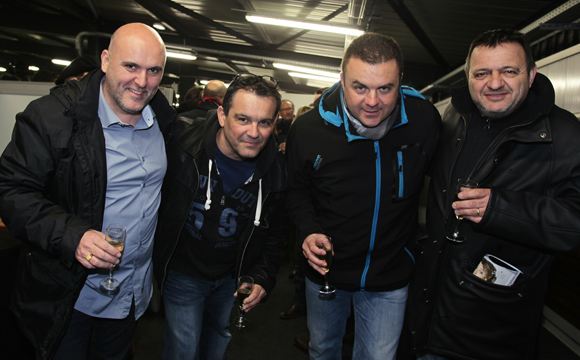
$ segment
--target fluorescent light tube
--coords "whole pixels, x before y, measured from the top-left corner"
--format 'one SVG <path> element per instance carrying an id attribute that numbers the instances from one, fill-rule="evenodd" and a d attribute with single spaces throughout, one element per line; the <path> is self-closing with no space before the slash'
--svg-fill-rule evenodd
<path id="1" fill-rule="evenodd" d="M 357 29 L 353 28 L 343 27 L 332 25 L 327 25 L 304 22 L 277 18 L 270 18 L 261 16 L 253 15 L 246 15 L 246 20 L 250 22 L 273 25 L 297 28 L 319 31 L 358 36 L 364 34 L 364 31 Z"/>

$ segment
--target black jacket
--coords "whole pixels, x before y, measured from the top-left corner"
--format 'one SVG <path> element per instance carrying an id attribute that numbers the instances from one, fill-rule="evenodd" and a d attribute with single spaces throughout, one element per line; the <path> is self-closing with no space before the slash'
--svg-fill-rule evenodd
<path id="1" fill-rule="evenodd" d="M 219 127 L 215 111 L 207 120 L 200 118 L 193 120 L 180 116 L 167 135 L 166 149 L 168 158 L 168 166 L 162 190 L 162 200 L 159 211 L 159 218 L 155 238 L 153 261 L 155 277 L 162 291 L 167 274 L 168 265 L 175 249 L 195 196 L 199 188 L 200 167 L 208 165 L 198 163 L 204 150 L 204 138 L 211 135 L 215 141 L 215 135 Z M 288 234 L 288 225 L 283 208 L 286 186 L 286 171 L 283 155 L 277 151 L 275 142 L 272 136 L 259 156 L 264 156 L 268 167 L 262 178 L 262 207 L 259 227 L 252 222 L 256 211 L 256 204 L 239 243 L 234 276 L 247 275 L 252 276 L 257 284 L 261 285 L 269 295 L 275 285 L 277 272 L 280 264 L 280 254 Z M 218 201 L 217 197 L 213 201 Z"/>
<path id="2" fill-rule="evenodd" d="M 179 116 L 186 117 L 191 119 L 195 119 L 199 117 L 206 118 L 208 111 L 216 109 L 220 106 L 216 101 L 210 100 L 214 98 L 208 98 L 210 99 L 205 99 L 201 102 L 192 110 L 186 111 L 179 114 Z"/>
<path id="3" fill-rule="evenodd" d="M 323 95 L 315 109 L 299 117 L 291 127 L 287 141 L 287 151 L 290 183 L 287 203 L 290 217 L 296 227 L 296 238 L 301 242 L 312 233 L 322 233 L 331 236 L 335 254 L 328 277 L 330 283 L 342 290 L 355 291 L 363 289 L 370 291 L 389 291 L 407 286 L 414 266 L 414 256 L 407 245 L 412 244 L 417 230 L 417 218 L 419 194 L 424 182 L 424 176 L 436 147 L 441 124 L 440 116 L 434 106 L 409 89 L 401 90 L 399 98 L 399 110 L 395 110 L 395 124 L 381 140 L 375 141 L 360 137 L 344 128 L 349 125 L 340 102 L 341 87 L 337 85 Z M 309 279 L 322 284 L 322 277 L 308 265 L 306 272 Z"/>
<path id="4" fill-rule="evenodd" d="M 89 229 L 102 229 L 107 176 L 104 134 L 98 115 L 99 86 L 104 73 L 98 69 L 79 82 L 74 81 L 52 88 L 50 94 L 31 102 L 23 113 L 18 113 L 12 138 L 0 160 L 0 216 L 15 237 L 19 238 L 27 245 L 24 249 L 12 298 L 11 306 L 24 333 L 44 359 L 51 358 L 65 332 L 77 298 L 85 282 L 88 272 L 75 258 L 75 251 L 82 236 Z M 176 114 L 162 93 L 157 93 L 150 103 L 155 113 L 161 130 Z"/>
<path id="5" fill-rule="evenodd" d="M 429 237 L 422 246 L 415 275 L 411 284 L 408 306 L 411 328 L 414 333 L 414 351 L 434 353 L 452 359 L 533 359 L 546 288 L 547 276 L 555 252 L 580 248 L 580 133 L 580 123 L 574 115 L 554 105 L 554 91 L 549 79 L 538 73 L 529 94 L 536 98 L 525 110 L 523 105 L 514 116 L 525 116 L 525 124 L 510 127 L 503 131 L 479 159 L 474 159 L 475 167 L 470 177 L 482 186 L 491 188 L 491 196 L 483 218 L 479 224 L 463 221 L 460 230 L 467 240 L 461 244 L 450 243 L 444 236 L 445 223 L 454 218 L 451 207 L 455 184 L 448 178 L 463 144 L 466 122 L 470 121 L 472 112 L 477 111 L 466 87 L 453 91 L 452 105 L 446 110 L 441 141 L 434 162 L 428 202 L 427 223 Z M 523 271 L 513 286 L 503 286 L 483 281 L 472 274 L 485 254 L 493 254 Z"/>

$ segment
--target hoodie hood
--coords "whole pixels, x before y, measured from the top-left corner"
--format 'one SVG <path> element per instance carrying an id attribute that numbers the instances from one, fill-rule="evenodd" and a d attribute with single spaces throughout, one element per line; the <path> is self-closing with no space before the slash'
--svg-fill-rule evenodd
<path id="1" fill-rule="evenodd" d="M 357 134 L 353 134 L 350 130 L 350 123 L 345 110 L 342 105 L 343 91 L 340 81 L 338 82 L 322 95 L 318 104 L 318 110 L 321 116 L 326 122 L 338 127 L 344 125 L 346 135 L 349 142 L 355 140 L 363 139 L 368 140 L 368 138 Z M 404 99 L 408 96 L 419 97 L 417 98 L 425 99 L 418 91 L 413 88 L 406 86 L 400 86 L 399 89 L 400 113 L 400 121 L 391 128 L 395 128 L 407 123 L 408 121 L 405 108 L 405 103 Z M 335 109 L 331 108 L 335 105 Z"/>

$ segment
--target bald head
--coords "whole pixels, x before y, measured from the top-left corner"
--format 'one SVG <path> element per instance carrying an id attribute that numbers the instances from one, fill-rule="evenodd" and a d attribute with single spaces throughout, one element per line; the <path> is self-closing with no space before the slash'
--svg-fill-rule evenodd
<path id="1" fill-rule="evenodd" d="M 103 91 L 106 100 L 113 111 L 121 121 L 134 125 L 140 117 L 142 110 L 154 96 L 162 79 L 166 59 L 165 46 L 159 34 L 152 28 L 142 23 L 132 23 L 120 27 L 111 38 L 109 48 L 103 51 L 101 55 L 101 70 L 106 73 Z"/>
<path id="2" fill-rule="evenodd" d="M 222 81 L 216 80 L 212 80 L 207 83 L 204 88 L 203 95 L 205 97 L 211 97 L 223 102 L 224 97 L 227 90 L 226 86 L 225 85 Z"/>
<path id="3" fill-rule="evenodd" d="M 113 53 L 119 49 L 122 49 L 127 46 L 132 46 L 136 50 L 140 50 L 142 51 L 146 49 L 146 53 L 151 56 L 163 53 L 163 57 L 165 58 L 165 44 L 157 31 L 151 27 L 141 23 L 131 23 L 120 27 L 113 34 L 111 38 L 108 50 L 109 53 Z"/>

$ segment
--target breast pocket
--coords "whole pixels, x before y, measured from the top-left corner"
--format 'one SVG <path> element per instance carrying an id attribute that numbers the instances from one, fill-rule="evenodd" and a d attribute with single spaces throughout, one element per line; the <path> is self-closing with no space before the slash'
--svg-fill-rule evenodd
<path id="1" fill-rule="evenodd" d="M 392 196 L 394 201 L 403 200 L 418 195 L 424 182 L 424 176 L 427 166 L 427 158 L 419 143 L 418 144 L 406 145 L 392 149 L 393 179 L 393 192 Z"/>

